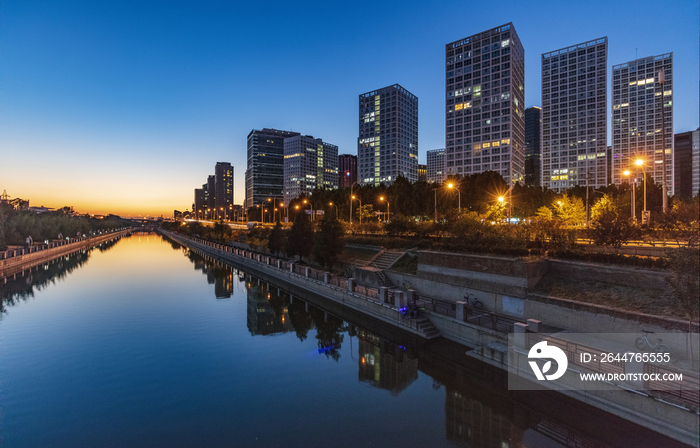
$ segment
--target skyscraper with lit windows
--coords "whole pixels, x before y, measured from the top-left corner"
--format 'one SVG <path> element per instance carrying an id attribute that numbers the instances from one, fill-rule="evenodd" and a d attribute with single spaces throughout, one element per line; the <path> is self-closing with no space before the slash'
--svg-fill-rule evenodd
<path id="1" fill-rule="evenodd" d="M 360 184 L 377 186 L 383 183 L 389 186 L 400 175 L 415 183 L 418 179 L 418 98 L 399 85 L 393 85 L 359 95 L 358 175 Z"/>
<path id="2" fill-rule="evenodd" d="M 287 207 L 291 200 L 298 197 L 302 194 L 310 195 L 315 188 L 321 188 L 334 189 L 338 188 L 338 147 L 309 135 L 298 135 L 284 139 L 284 202 Z"/>
<path id="3" fill-rule="evenodd" d="M 521 182 L 524 172 L 524 49 L 511 22 L 446 45 L 446 130 L 445 175 L 468 175 L 491 170 L 500 173 L 507 182 Z"/>
<path id="4" fill-rule="evenodd" d="M 577 185 L 584 186 L 588 185 L 594 189 L 608 185 L 606 96 L 607 92 L 607 36 L 542 54 L 542 161 L 541 178 L 542 186 L 560 192 Z"/>
<path id="5" fill-rule="evenodd" d="M 633 167 L 634 160 L 641 159 L 645 162 L 645 171 L 651 174 L 654 182 L 661 184 L 663 177 L 662 145 L 666 152 L 666 177 L 668 193 L 673 195 L 673 94 L 673 52 L 661 55 L 642 58 L 613 66 L 612 99 L 612 144 L 613 151 L 612 182 L 618 186 L 627 179 L 622 173 Z M 659 73 L 662 69 L 665 73 L 665 80 L 663 86 L 659 83 Z M 639 173 L 634 177 L 642 178 L 642 168 L 638 168 Z M 662 120 L 665 128 L 665 142 L 663 141 Z M 662 115 L 662 100 L 664 110 Z"/>

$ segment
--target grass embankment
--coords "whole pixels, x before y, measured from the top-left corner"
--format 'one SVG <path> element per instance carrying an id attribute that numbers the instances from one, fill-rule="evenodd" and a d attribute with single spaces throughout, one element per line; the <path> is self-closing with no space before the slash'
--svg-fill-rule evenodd
<path id="1" fill-rule="evenodd" d="M 674 305 L 672 292 L 666 284 L 660 284 L 658 289 L 626 286 L 589 280 L 578 280 L 559 275 L 547 274 L 537 285 L 532 292 L 553 297 L 593 304 L 607 306 L 641 313 L 686 319 L 686 314 Z"/>

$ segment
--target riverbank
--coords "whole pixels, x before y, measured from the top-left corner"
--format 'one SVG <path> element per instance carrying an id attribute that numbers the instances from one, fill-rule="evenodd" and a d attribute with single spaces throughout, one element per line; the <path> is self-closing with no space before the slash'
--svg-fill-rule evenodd
<path id="1" fill-rule="evenodd" d="M 81 250 L 124 235 L 130 232 L 132 229 L 119 229 L 115 231 L 95 236 L 76 238 L 64 241 L 57 241 L 42 245 L 24 249 L 17 249 L 0 252 L 0 278 L 4 278 L 34 267 L 42 264 L 54 258 L 71 253 L 77 250 Z"/>

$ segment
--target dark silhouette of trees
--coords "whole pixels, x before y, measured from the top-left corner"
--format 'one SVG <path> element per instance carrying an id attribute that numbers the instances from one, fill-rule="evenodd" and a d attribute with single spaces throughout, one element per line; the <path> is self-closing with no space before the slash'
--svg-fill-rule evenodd
<path id="1" fill-rule="evenodd" d="M 319 224 L 319 230 L 316 234 L 316 239 L 313 251 L 314 259 L 319 262 L 322 266 L 327 267 L 330 271 L 342 252 L 345 244 L 343 238 L 344 231 L 343 226 L 338 220 L 336 220 L 334 215 L 326 214 Z"/>
<path id="2" fill-rule="evenodd" d="M 305 213 L 298 213 L 293 225 L 288 235 L 285 251 L 286 251 L 287 255 L 293 257 L 297 255 L 301 258 L 310 255 L 314 245 L 314 234 L 313 227 Z"/>

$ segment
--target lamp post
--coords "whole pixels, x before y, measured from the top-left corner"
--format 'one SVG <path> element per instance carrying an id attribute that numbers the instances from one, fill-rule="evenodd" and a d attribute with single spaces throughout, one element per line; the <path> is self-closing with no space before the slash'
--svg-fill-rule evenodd
<path id="1" fill-rule="evenodd" d="M 633 188 L 631 192 L 631 216 L 632 220 L 636 221 L 635 199 L 636 195 L 636 183 L 635 178 L 631 179 Z M 624 176 L 630 176 L 631 172 L 629 170 L 625 170 L 623 173 Z"/>
<path id="2" fill-rule="evenodd" d="M 644 182 L 643 205 L 643 209 L 645 213 L 647 211 L 646 198 L 646 174 L 644 161 L 641 159 L 636 159 L 635 164 L 643 169 Z"/>
<path id="3" fill-rule="evenodd" d="M 351 225 L 352 223 L 352 213 L 353 205 L 352 200 L 356 198 L 355 197 L 353 194 L 353 188 L 355 184 L 359 184 L 358 183 L 356 180 L 351 186 L 351 192 L 350 211 L 350 217 L 349 221 Z M 360 202 L 360 208 L 361 206 L 361 200 Z M 361 218 L 360 221 L 361 223 Z"/>
<path id="4" fill-rule="evenodd" d="M 333 204 L 333 202 L 328 203 L 330 204 L 328 205 L 333 206 L 336 208 L 336 220 L 338 220 L 338 206 Z"/>
<path id="5" fill-rule="evenodd" d="M 461 214 L 461 194 L 459 188 L 455 186 L 456 185 L 452 183 L 448 183 L 447 187 L 450 189 L 456 189 L 456 190 L 458 193 L 458 213 Z"/>
<path id="6" fill-rule="evenodd" d="M 499 196 L 498 198 L 498 202 L 501 204 L 503 204 L 505 200 L 504 196 Z"/>
<path id="7" fill-rule="evenodd" d="M 285 207 L 284 203 L 280 203 L 280 205 L 279 205 L 281 209 L 285 209 L 286 217 L 286 222 L 290 221 L 289 220 L 288 214 L 289 210 L 289 207 Z M 282 210 L 280 213 L 282 214 Z"/>
<path id="8" fill-rule="evenodd" d="M 311 220 L 313 220 L 313 207 L 310 201 L 309 201 L 305 199 L 303 201 L 304 204 L 309 204 L 311 213 Z"/>
<path id="9" fill-rule="evenodd" d="M 387 219 L 384 221 L 389 222 L 390 216 L 390 206 L 389 201 L 384 198 L 385 197 L 380 197 L 380 201 L 385 201 L 387 204 Z"/>
<path id="10" fill-rule="evenodd" d="M 361 207 L 362 209 L 361 199 L 357 198 L 353 195 L 352 197 L 351 195 L 351 211 L 352 209 L 352 200 L 353 200 L 357 199 L 359 202 L 360 211 L 358 212 L 360 217 L 360 224 L 362 224 L 362 220 Z"/>

